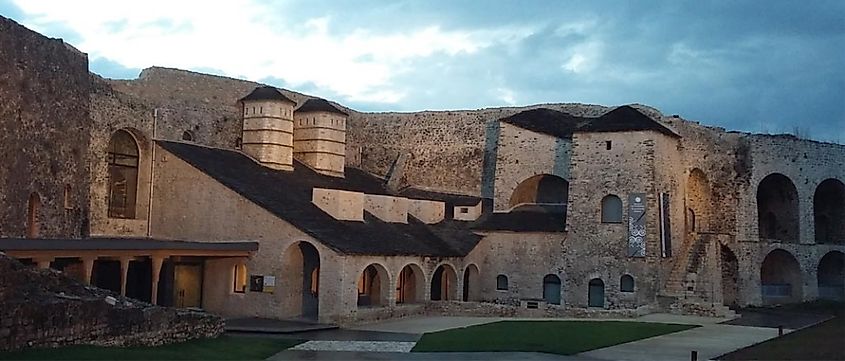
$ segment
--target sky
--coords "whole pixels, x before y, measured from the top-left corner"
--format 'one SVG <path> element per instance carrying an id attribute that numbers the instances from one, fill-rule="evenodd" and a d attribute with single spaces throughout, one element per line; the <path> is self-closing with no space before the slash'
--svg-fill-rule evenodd
<path id="1" fill-rule="evenodd" d="M 652 106 L 663 112 L 733 130 L 769 133 L 799 133 L 818 140 L 845 143 L 845 1 L 645 1 L 479 1 L 423 0 L 417 1 L 335 0 L 271 1 L 251 0 L 207 1 L 197 0 L 0 0 L 0 14 L 50 37 L 61 38 L 88 54 L 91 71 L 109 78 L 136 78 L 142 69 L 152 66 L 172 67 L 257 81 L 333 100 L 360 111 L 404 111 L 466 109 L 544 103 L 587 103 L 611 106 L 636 103 Z"/>

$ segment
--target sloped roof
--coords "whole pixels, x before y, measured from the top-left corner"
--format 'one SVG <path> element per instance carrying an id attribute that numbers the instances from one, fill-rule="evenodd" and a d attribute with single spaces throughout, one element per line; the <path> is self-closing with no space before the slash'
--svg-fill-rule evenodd
<path id="1" fill-rule="evenodd" d="M 363 192 L 371 194 L 389 194 L 383 186 L 383 180 L 354 168 L 346 168 L 346 178 L 329 177 L 315 172 L 298 161 L 294 162 L 294 171 L 279 171 L 266 168 L 239 152 L 174 142 L 157 141 L 163 148 L 242 196 L 340 253 L 368 255 L 413 255 L 446 257 L 466 255 L 477 243 L 481 237 L 471 232 L 464 222 L 446 220 L 434 225 L 427 225 L 409 215 L 407 224 L 384 222 L 366 211 L 363 222 L 337 220 L 324 212 L 312 203 L 312 188 L 317 187 Z"/>
<path id="2" fill-rule="evenodd" d="M 348 117 L 348 113 L 338 108 L 334 105 L 327 101 L 323 99 L 317 98 L 312 98 L 305 101 L 302 106 L 301 106 L 294 111 L 299 113 L 310 112 L 326 112 L 340 114 Z"/>
<path id="3" fill-rule="evenodd" d="M 250 101 L 269 100 L 282 101 L 291 103 L 295 104 L 297 103 L 288 98 L 280 92 L 277 88 L 270 86 L 261 86 L 255 88 L 251 93 L 244 97 L 239 100 L 242 101 Z"/>
<path id="4" fill-rule="evenodd" d="M 245 251 L 249 252 L 258 250 L 258 243 L 249 241 L 233 242 L 204 242 L 156 239 L 152 238 L 93 237 L 82 239 L 32 239 L 10 238 L 0 238 L 0 250 L 6 251 L 23 250 L 186 250 L 209 251 Z"/>
<path id="5" fill-rule="evenodd" d="M 598 117 L 588 117 L 574 116 L 564 112 L 543 108 L 527 110 L 502 119 L 500 121 L 517 126 L 524 129 L 561 138 L 570 138 L 574 132 L 610 132 L 633 131 L 656 131 L 674 137 L 680 137 L 680 135 L 661 123 L 644 114 L 632 107 L 624 105 L 612 110 Z"/>
<path id="6" fill-rule="evenodd" d="M 630 131 L 641 131 L 646 130 L 659 132 L 674 137 L 681 137 L 676 133 L 661 123 L 642 113 L 636 109 L 627 105 L 623 105 L 616 108 L 589 122 L 585 123 L 579 127 L 578 131 L 587 132 L 607 132 Z"/>
<path id="7" fill-rule="evenodd" d="M 566 232 L 566 205 L 549 205 L 531 204 L 517 207 L 508 212 L 500 213 L 487 213 L 474 223 L 472 228 L 477 230 L 490 231 L 531 232 L 544 232 L 553 233 Z"/>

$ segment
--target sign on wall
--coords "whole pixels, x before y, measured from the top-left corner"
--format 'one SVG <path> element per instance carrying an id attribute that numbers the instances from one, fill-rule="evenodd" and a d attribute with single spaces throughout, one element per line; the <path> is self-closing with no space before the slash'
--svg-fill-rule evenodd
<path id="1" fill-rule="evenodd" d="M 629 206 L 628 249 L 628 256 L 633 257 L 645 257 L 645 252 L 646 228 L 645 222 L 646 206 L 644 193 L 630 193 L 628 201 Z"/>
<path id="2" fill-rule="evenodd" d="M 670 197 L 668 193 L 659 193 L 660 217 L 660 230 L 661 252 L 661 257 L 671 257 L 672 255 L 671 235 L 670 212 Z"/>
<path id="3" fill-rule="evenodd" d="M 275 288 L 275 276 L 265 275 L 263 278 L 263 292 L 266 293 L 273 293 Z"/>

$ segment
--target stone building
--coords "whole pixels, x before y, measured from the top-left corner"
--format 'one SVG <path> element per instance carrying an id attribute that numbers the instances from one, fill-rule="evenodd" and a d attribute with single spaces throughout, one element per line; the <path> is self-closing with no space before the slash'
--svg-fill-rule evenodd
<path id="1" fill-rule="evenodd" d="M 342 323 L 427 313 L 547 316 L 551 315 L 624 316 L 664 310 L 704 314 L 729 314 L 727 306 L 781 303 L 845 296 L 845 146 L 780 135 L 746 134 L 709 127 L 639 105 L 609 108 L 574 104 L 419 113 L 362 113 L 322 99 L 251 82 L 172 69 L 146 68 L 136 80 L 110 80 L 88 73 L 86 56 L 59 40 L 48 39 L 0 17 L 0 123 L 6 131 L 0 134 L 6 165 L 0 171 L 0 198 L 6 206 L 0 216 L 0 250 L 35 266 L 60 270 L 69 276 L 149 302 L 180 307 L 197 307 L 229 317 L 301 318 Z"/>

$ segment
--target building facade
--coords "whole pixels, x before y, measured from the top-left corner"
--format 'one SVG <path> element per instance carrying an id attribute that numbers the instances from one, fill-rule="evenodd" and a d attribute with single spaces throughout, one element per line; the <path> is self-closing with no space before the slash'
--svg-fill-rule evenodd
<path id="1" fill-rule="evenodd" d="M 6 165 L 0 169 L 0 198 L 6 206 L 0 216 L 0 250 L 35 266 L 54 268 L 82 281 L 146 301 L 179 307 L 197 307 L 229 317 L 298 318 L 343 323 L 428 313 L 507 315 L 634 315 L 662 310 L 713 315 L 730 314 L 728 307 L 845 298 L 845 146 L 776 135 L 738 133 L 702 125 L 641 106 L 598 107 L 567 104 L 451 112 L 361 113 L 322 99 L 255 83 L 171 69 L 150 68 L 134 81 L 108 80 L 89 73 L 86 56 L 59 40 L 46 38 L 0 17 L 0 121 L 6 130 L 0 138 Z"/>

